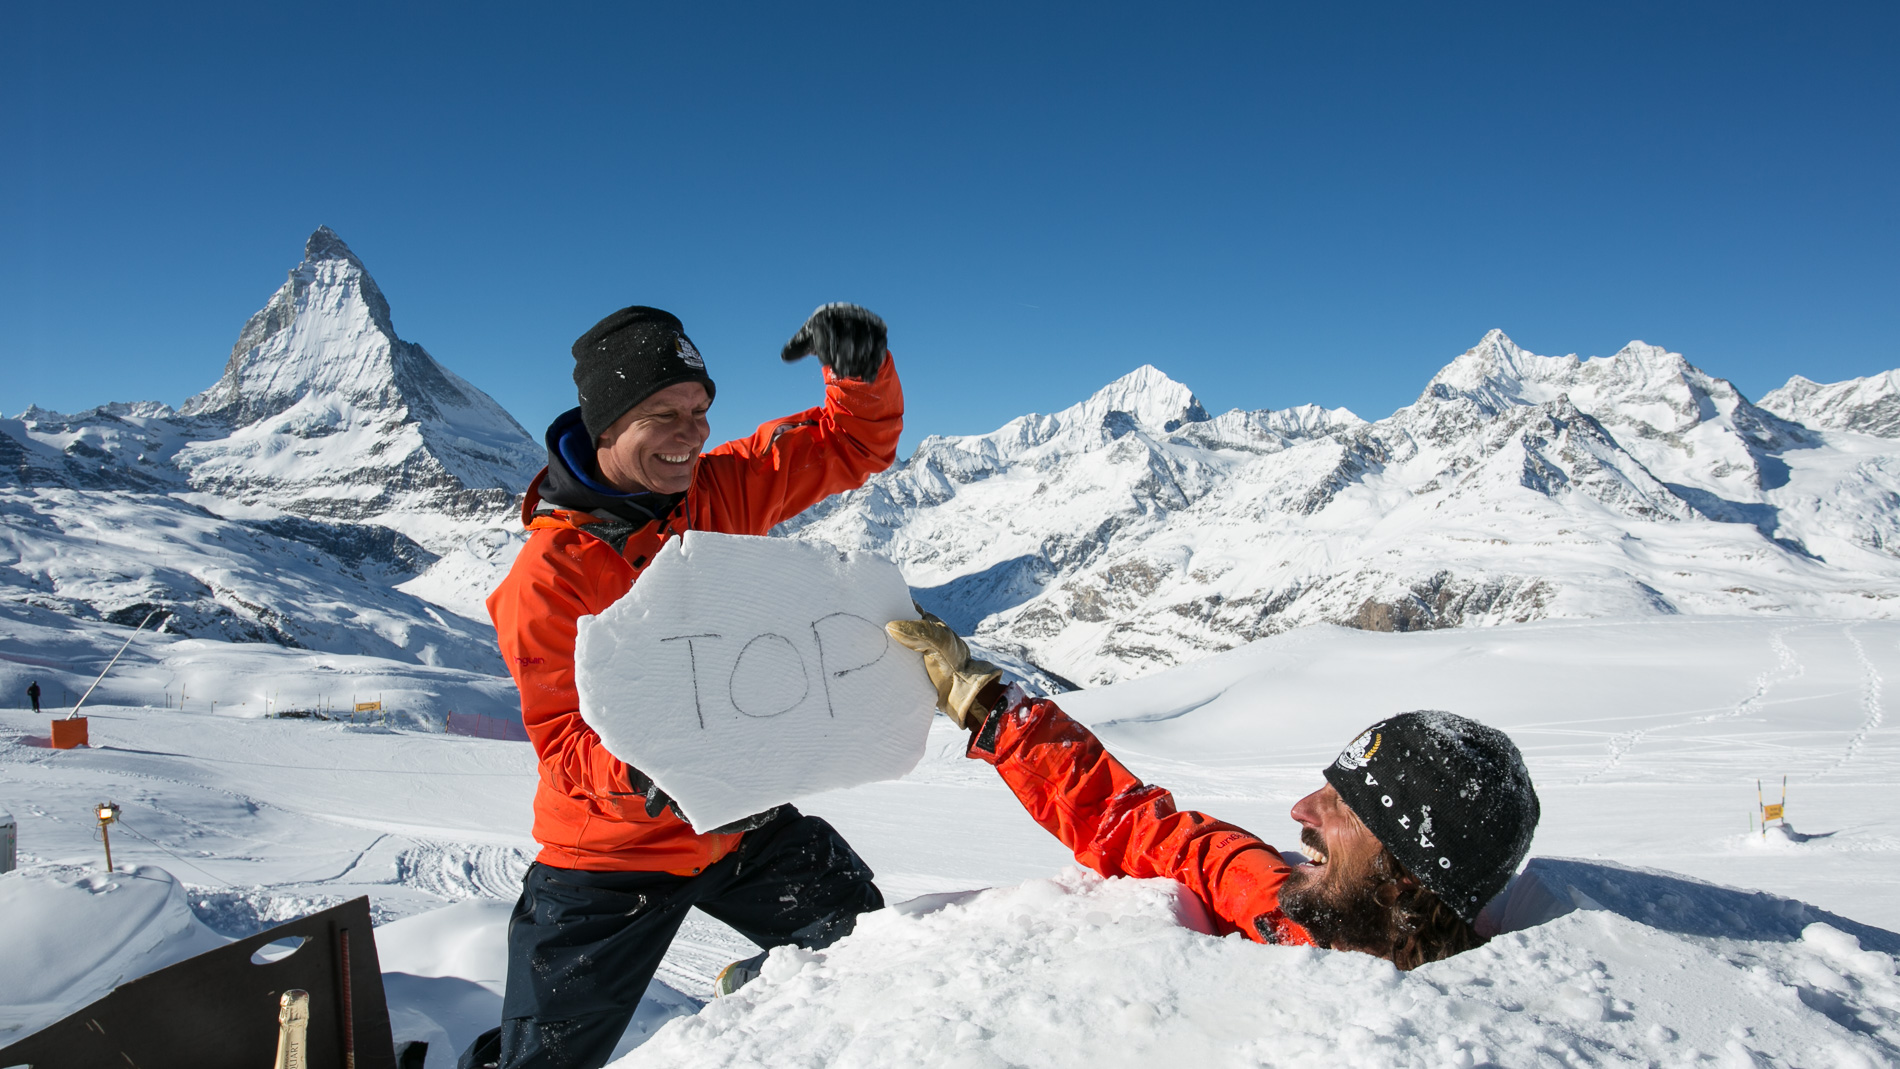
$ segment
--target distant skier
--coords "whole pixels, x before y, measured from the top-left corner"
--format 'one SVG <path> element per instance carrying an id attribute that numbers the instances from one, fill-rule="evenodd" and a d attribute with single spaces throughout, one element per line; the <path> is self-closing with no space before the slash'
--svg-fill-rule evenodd
<path id="1" fill-rule="evenodd" d="M 969 658 L 968 646 L 942 622 L 929 618 L 889 623 L 893 638 L 922 654 L 946 716 L 973 733 L 966 754 L 993 764 L 1033 818 L 1071 849 L 1079 861 L 1106 876 L 1169 877 L 1185 885 L 1206 907 L 1219 933 L 1239 932 L 1259 942 L 1310 945 L 1373 954 L 1407 970 L 1483 944 L 1473 925 L 1482 907 L 1506 884 L 1527 852 L 1539 817 L 1539 800 L 1516 746 L 1500 731 L 1445 712 L 1411 712 L 1388 717 L 1365 730 L 1323 771 L 1327 784 L 1292 806 L 1307 862 L 1296 867 L 1251 833 L 1196 812 L 1177 811 L 1168 790 L 1142 783 L 1054 703 L 1003 685 L 997 668 Z"/>
<path id="2" fill-rule="evenodd" d="M 894 462 L 904 404 L 881 318 L 853 304 L 820 307 L 781 351 L 785 361 L 816 355 L 824 368 L 825 404 L 763 425 L 752 435 L 703 453 L 715 384 L 677 317 L 651 307 L 625 307 L 590 329 L 572 347 L 580 406 L 557 418 L 547 432 L 548 468 L 528 487 L 521 514 L 530 534 L 509 575 L 487 601 L 502 652 L 518 686 L 526 729 L 540 761 L 533 833 L 542 847 L 510 920 L 502 1028 L 479 1038 L 461 1057 L 462 1066 L 597 1067 L 608 1061 L 688 909 L 696 906 L 763 946 L 821 947 L 850 932 L 859 914 L 884 904 L 871 871 L 830 824 L 785 805 L 704 835 L 695 833 L 647 777 L 613 757 L 579 715 L 574 663 L 577 620 L 603 611 L 625 594 L 666 542 L 688 530 L 760 535 L 831 494 L 855 488 Z M 727 990 L 756 972 L 756 959 L 729 967 L 720 982 Z"/>
<path id="3" fill-rule="evenodd" d="M 41 712 L 40 703 L 41 689 L 36 681 L 31 681 L 26 690 L 27 695 L 31 701 L 33 712 L 37 713 Z"/>

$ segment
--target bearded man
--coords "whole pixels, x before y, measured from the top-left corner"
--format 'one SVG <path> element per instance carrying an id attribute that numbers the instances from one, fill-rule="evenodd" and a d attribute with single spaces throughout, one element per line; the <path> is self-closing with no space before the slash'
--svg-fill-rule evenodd
<path id="1" fill-rule="evenodd" d="M 1505 886 L 1527 853 L 1540 813 L 1536 792 L 1517 748 L 1503 732 L 1446 712 L 1410 712 L 1387 718 L 1366 729 L 1322 772 L 1327 783 L 1292 807 L 1307 862 L 1292 867 L 1273 846 L 1239 828 L 1197 812 L 1177 810 L 1168 790 L 1142 783 L 1054 703 L 1003 684 L 995 666 L 971 658 L 964 640 L 928 614 L 923 620 L 895 621 L 886 626 L 893 639 L 920 653 L 938 694 L 938 708 L 971 734 L 967 755 L 992 764 L 1035 820 L 1072 850 L 1077 860 L 1105 876 L 1166 877 L 1182 883 L 1206 908 L 1219 935 L 1237 932 L 1262 943 L 1309 945 L 1372 954 L 1406 970 L 1482 945 L 1474 924 L 1483 906 Z"/>

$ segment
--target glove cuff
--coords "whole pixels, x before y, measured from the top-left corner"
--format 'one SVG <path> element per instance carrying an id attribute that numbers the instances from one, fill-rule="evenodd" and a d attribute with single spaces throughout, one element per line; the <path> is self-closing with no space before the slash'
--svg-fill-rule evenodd
<path id="1" fill-rule="evenodd" d="M 987 685 L 1002 677 L 1002 671 L 984 660 L 969 660 L 954 674 L 949 693 L 943 703 L 945 713 L 961 728 L 968 730 L 978 725 L 987 711 L 977 707 L 979 695 Z"/>

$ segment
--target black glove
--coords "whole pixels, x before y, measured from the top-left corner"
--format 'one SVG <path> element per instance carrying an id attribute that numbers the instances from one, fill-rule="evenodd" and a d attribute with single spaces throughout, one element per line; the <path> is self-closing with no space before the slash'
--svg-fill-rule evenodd
<path id="1" fill-rule="evenodd" d="M 840 377 L 871 381 L 881 367 L 887 351 L 887 327 L 880 317 L 863 307 L 846 303 L 831 303 L 818 308 L 781 351 L 782 359 L 789 363 L 815 353 L 823 365 Z"/>
<path id="2" fill-rule="evenodd" d="M 633 793 L 644 796 L 646 816 L 656 819 L 662 812 L 670 810 L 677 819 L 687 823 L 687 818 L 673 799 L 662 790 L 647 775 L 628 765 L 628 780 Z M 747 832 L 764 826 L 777 818 L 783 810 L 784 806 L 776 806 L 765 811 L 745 817 L 714 829 L 708 834 L 730 834 Z"/>
<path id="3" fill-rule="evenodd" d="M 708 834 L 729 834 L 749 832 L 764 826 L 777 819 L 783 812 L 785 806 L 776 806 L 763 812 L 739 819 L 714 829 Z"/>
<path id="4" fill-rule="evenodd" d="M 671 810 L 676 818 L 684 822 L 687 819 L 674 800 L 657 786 L 651 778 L 632 766 L 628 766 L 628 778 L 632 793 L 643 795 L 646 815 L 650 818 L 657 818 L 664 811 Z"/>

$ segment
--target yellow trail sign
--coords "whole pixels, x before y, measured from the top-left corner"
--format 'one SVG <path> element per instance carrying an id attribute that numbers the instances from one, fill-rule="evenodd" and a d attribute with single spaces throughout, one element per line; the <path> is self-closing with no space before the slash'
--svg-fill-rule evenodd
<path id="1" fill-rule="evenodd" d="M 354 708 L 356 712 L 381 711 L 381 701 L 374 701 L 372 702 L 356 702 Z"/>
<path id="2" fill-rule="evenodd" d="M 1763 821 L 1783 819 L 1784 804 L 1763 805 Z"/>

